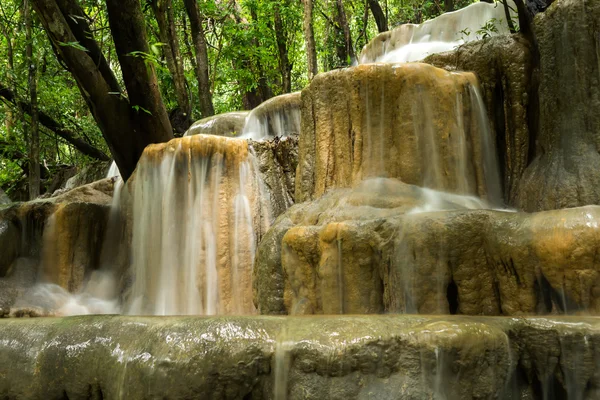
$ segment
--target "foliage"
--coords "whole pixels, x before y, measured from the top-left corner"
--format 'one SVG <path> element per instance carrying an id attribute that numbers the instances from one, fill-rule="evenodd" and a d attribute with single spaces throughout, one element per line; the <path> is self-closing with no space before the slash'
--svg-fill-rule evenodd
<path id="1" fill-rule="evenodd" d="M 265 84 L 270 96 L 284 93 L 274 20 L 277 11 L 281 18 L 286 49 L 291 67 L 292 91 L 300 90 L 307 85 L 307 64 L 302 26 L 303 6 L 300 0 L 197 0 L 208 46 L 209 74 L 215 111 L 219 113 L 243 109 L 243 95 Z M 56 58 L 55 53 L 36 16 L 34 20 L 33 37 L 34 58 L 38 63 L 38 101 L 40 109 L 96 147 L 108 153 L 106 144 L 72 76 Z M 25 34 L 23 24 L 23 0 L 0 0 L 0 83 L 13 89 L 21 100 L 28 101 L 27 87 L 28 67 L 25 62 Z M 0 187 L 14 197 L 18 184 L 26 174 L 27 132 L 29 117 L 7 102 L 0 100 L 0 142 Z M 337 49 L 344 44 L 344 34 L 335 17 L 337 12 L 336 0 L 314 0 L 313 20 L 319 71 L 348 66 L 354 60 L 340 59 Z M 170 112 L 178 108 L 174 82 L 164 56 L 166 44 L 161 42 L 158 25 L 151 6 L 153 0 L 143 0 L 150 52 L 135 51 L 129 55 L 143 58 L 147 65 L 156 69 L 164 103 Z M 188 17 L 182 0 L 172 0 L 172 6 L 189 95 L 192 101 L 194 119 L 200 115 L 193 45 Z M 391 28 L 402 23 L 420 23 L 443 13 L 444 3 L 439 0 L 379 0 Z M 98 0 L 78 0 L 87 17 L 95 39 L 120 83 L 124 87 L 109 24 L 105 2 Z M 350 30 L 353 47 L 356 53 L 379 32 L 366 0 L 344 0 L 343 4 Z M 63 164 L 81 166 L 93 161 L 75 150 L 66 142 L 42 126 L 41 135 L 40 163 L 49 169 Z M 485 37 L 496 30 L 493 20 L 475 34 Z M 83 51 L 89 51 L 77 41 L 59 44 Z M 464 7 L 475 0 L 455 0 L 455 8 Z M 149 112 L 139 106 L 133 105 L 134 112 Z"/>

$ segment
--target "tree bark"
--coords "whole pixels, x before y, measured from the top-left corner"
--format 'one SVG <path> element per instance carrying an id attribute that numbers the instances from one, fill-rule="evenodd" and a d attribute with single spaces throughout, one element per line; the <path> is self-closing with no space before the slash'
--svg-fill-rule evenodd
<path id="1" fill-rule="evenodd" d="M 343 52 L 341 52 L 342 48 L 340 48 L 339 56 L 346 65 L 350 65 L 355 58 L 350 29 L 348 23 L 342 0 L 336 0 L 336 5 L 337 9 L 336 18 L 340 29 L 342 30 L 344 38 L 344 45 Z"/>
<path id="2" fill-rule="evenodd" d="M 145 62 L 143 55 L 149 53 L 142 11 L 138 0 L 106 0 L 109 20 L 129 99 L 124 96 L 98 46 L 83 24 L 85 17 L 75 0 L 33 0 L 33 4 L 57 54 L 73 75 L 107 143 L 124 179 L 128 179 L 147 144 L 167 141 L 173 137 L 173 133 L 166 110 L 161 98 L 154 68 Z M 74 44 L 87 43 L 86 52 Z M 64 14 L 59 4 L 73 12 Z M 81 21 L 72 25 L 68 21 Z M 78 39 L 81 34 L 87 38 Z"/>
<path id="3" fill-rule="evenodd" d="M 303 0 L 304 11 L 303 24 L 304 39 L 306 48 L 308 72 L 308 80 L 311 81 L 318 73 L 318 69 L 316 48 L 313 25 L 313 0 Z"/>
<path id="4" fill-rule="evenodd" d="M 253 62 L 255 68 L 258 75 L 258 92 L 260 96 L 261 103 L 273 97 L 272 91 L 268 83 L 264 70 L 261 59 L 258 57 L 251 61 Z M 259 24 L 258 16 L 256 8 L 251 2 L 249 5 L 251 18 L 254 24 Z M 254 35 L 251 44 L 256 48 L 260 47 L 260 44 L 257 35 Z"/>
<path id="5" fill-rule="evenodd" d="M 445 12 L 449 12 L 454 11 L 454 1 L 452 0 L 444 0 L 445 10 Z"/>
<path id="6" fill-rule="evenodd" d="M 162 48 L 167 62 L 167 66 L 173 79 L 175 92 L 178 104 L 181 111 L 186 120 L 184 127 L 186 131 L 192 122 L 190 101 L 187 88 L 183 63 L 180 52 L 179 41 L 175 27 L 172 5 L 172 0 L 153 0 L 151 4 L 159 27 L 159 36 L 163 45 Z"/>
<path id="7" fill-rule="evenodd" d="M 29 162 L 29 196 L 30 200 L 36 199 L 40 194 L 41 173 L 39 161 L 40 159 L 40 148 L 38 119 L 37 96 L 37 65 L 33 55 L 33 37 L 32 33 L 33 27 L 32 12 L 32 8 L 29 0 L 25 0 L 23 4 L 24 10 L 24 21 L 26 36 L 26 61 L 28 69 L 28 81 L 31 110 L 31 117 L 29 133 L 29 152 L 28 156 Z"/>
<path id="8" fill-rule="evenodd" d="M 289 60 L 287 45 L 287 40 L 282 18 L 281 15 L 281 4 L 277 1 L 274 8 L 274 23 L 276 40 L 278 49 L 279 61 L 279 65 L 282 78 L 282 88 L 284 93 L 290 93 L 292 84 L 291 81 L 291 77 L 292 65 Z M 287 1 L 283 3 L 287 6 Z"/>
<path id="9" fill-rule="evenodd" d="M 189 18 L 195 52 L 196 66 L 196 73 L 198 84 L 200 108 L 203 119 L 204 118 L 214 115 L 214 108 L 212 98 L 211 88 L 209 76 L 209 64 L 207 44 L 203 26 L 203 20 L 198 9 L 197 0 L 184 0 L 185 7 Z"/>
<path id="10" fill-rule="evenodd" d="M 385 15 L 378 1 L 379 0 L 368 0 L 369 6 L 374 17 L 379 33 L 385 32 L 389 30 L 387 20 Z"/>

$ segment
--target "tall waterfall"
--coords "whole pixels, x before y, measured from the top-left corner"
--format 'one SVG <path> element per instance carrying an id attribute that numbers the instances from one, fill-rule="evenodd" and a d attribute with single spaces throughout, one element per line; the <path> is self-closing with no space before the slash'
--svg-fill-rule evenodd
<path id="1" fill-rule="evenodd" d="M 245 140 L 203 135 L 195 135 L 173 140 L 166 144 L 149 146 L 140 160 L 132 185 L 133 207 L 132 264 L 131 270 L 133 282 L 126 309 L 128 313 L 162 315 L 185 314 L 246 314 L 254 312 L 251 293 L 251 274 L 262 216 L 266 211 L 261 205 L 260 187 L 254 158 Z"/>

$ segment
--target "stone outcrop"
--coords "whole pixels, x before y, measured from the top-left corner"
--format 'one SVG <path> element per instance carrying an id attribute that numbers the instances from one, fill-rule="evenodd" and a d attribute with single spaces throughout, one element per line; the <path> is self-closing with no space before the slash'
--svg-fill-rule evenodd
<path id="1" fill-rule="evenodd" d="M 249 112 L 243 111 L 241 112 L 233 112 L 216 115 L 199 120 L 192 125 L 185 134 L 185 136 L 200 134 L 215 135 L 231 137 L 238 137 L 242 135 L 247 115 L 248 117 Z"/>
<path id="2" fill-rule="evenodd" d="M 76 188 L 55 197 L 24 203 L 16 203 L 5 209 L 0 211 L 0 295 L 0 308 L 6 311 L 23 292 L 39 280 L 56 284 L 67 290 L 76 291 L 81 288 L 85 276 L 98 267 L 102 241 L 109 212 L 114 182 L 111 178 Z"/>
<path id="3" fill-rule="evenodd" d="M 261 180 L 264 185 L 271 211 L 271 222 L 295 203 L 295 178 L 298 161 L 298 141 L 297 137 L 291 136 L 280 139 L 277 138 L 266 141 L 253 141 L 250 144 L 255 155 Z"/>
<path id="4" fill-rule="evenodd" d="M 364 181 L 358 188 L 334 191 L 313 202 L 294 206 L 278 219 L 259 247 L 254 272 L 254 297 L 259 312 L 265 314 L 357 314 L 390 312 L 394 313 L 494 315 L 526 315 L 587 312 L 600 314 L 600 263 L 595 255 L 600 242 L 599 224 L 600 208 L 589 207 L 543 212 L 533 214 L 488 210 L 486 205 L 473 198 L 454 196 L 406 185 L 394 180 Z"/>
<path id="5" fill-rule="evenodd" d="M 251 318 L 169 318 L 96 316 L 86 317 L 0 320 L 0 397 L 16 399 L 83 398 L 120 398 L 135 399 L 158 398 L 251 399 L 399 398 L 406 399 L 445 398 L 453 399 L 568 398 L 594 399 L 599 395 L 600 374 L 597 356 L 600 346 L 600 323 L 594 318 L 536 318 L 524 319 L 402 316 L 362 316 L 294 318 L 259 317 Z"/>
<path id="6" fill-rule="evenodd" d="M 478 195 L 500 201 L 501 192 L 493 142 L 478 93 L 475 76 L 470 73 L 452 73 L 424 64 L 370 64 L 319 74 L 302 93 L 302 133 L 299 144 L 299 160 L 296 183 L 296 202 L 317 198 L 330 189 L 338 187 L 349 187 L 368 177 L 381 176 L 400 179 L 404 182 L 453 192 Z"/>
<path id="7" fill-rule="evenodd" d="M 477 76 L 485 102 L 492 132 L 496 142 L 503 182 L 505 204 L 515 206 L 518 184 L 529 162 L 530 136 L 535 134 L 536 127 L 532 126 L 537 108 L 533 72 L 534 67 L 529 43 L 520 34 L 494 37 L 460 46 L 454 51 L 429 56 L 423 61 L 450 71 L 471 71 Z"/>
<path id="8" fill-rule="evenodd" d="M 534 21 L 534 32 L 539 48 L 539 132 L 535 138 L 534 157 L 524 174 L 519 186 L 515 204 L 520 208 L 529 211 L 556 209 L 591 204 L 600 204 L 600 134 L 600 70 L 597 27 L 600 22 L 600 1 L 561 0 L 555 2 L 544 12 L 537 15 Z"/>

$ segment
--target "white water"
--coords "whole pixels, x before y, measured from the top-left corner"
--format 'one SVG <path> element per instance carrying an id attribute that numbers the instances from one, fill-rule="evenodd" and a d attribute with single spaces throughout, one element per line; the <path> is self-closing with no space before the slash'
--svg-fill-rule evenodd
<path id="1" fill-rule="evenodd" d="M 121 178 L 121 175 L 117 165 L 115 161 L 114 160 L 111 164 L 106 176 L 106 178 L 110 178 L 117 177 Z"/>
<path id="2" fill-rule="evenodd" d="M 432 54 L 449 51 L 464 43 L 481 39 L 485 36 L 492 36 L 510 33 L 509 32 L 504 9 L 501 3 L 490 4 L 483 2 L 478 2 L 460 10 L 444 14 L 434 19 L 425 22 L 419 25 L 413 24 L 405 24 L 387 33 L 383 33 L 366 46 L 361 55 L 360 60 L 361 64 L 376 62 L 395 63 L 416 61 L 421 60 Z M 510 2 L 511 8 L 516 9 L 514 4 Z"/>
<path id="3" fill-rule="evenodd" d="M 260 222 L 260 187 L 253 158 L 245 140 L 203 135 L 195 135 L 172 141 L 160 148 L 147 149 L 138 165 L 133 186 L 132 285 L 125 311 L 130 314 L 177 315 L 254 314 L 251 294 L 251 276 L 257 239 L 256 229 Z"/>
<path id="4" fill-rule="evenodd" d="M 123 186 L 123 181 L 119 178 L 115 183 L 113 198 L 109 214 L 109 218 L 101 254 L 101 262 L 100 269 L 92 271 L 82 290 L 76 293 L 71 293 L 57 284 L 45 282 L 38 283 L 24 293 L 15 303 L 13 307 L 15 310 L 24 309 L 31 309 L 38 310 L 41 315 L 48 313 L 52 315 L 61 316 L 97 314 L 118 314 L 122 311 L 119 299 L 119 291 L 113 265 L 115 258 L 117 244 L 122 238 L 122 222 L 120 216 L 120 203 Z M 55 232 L 55 217 L 51 216 L 47 222 L 47 227 L 43 237 L 43 249 L 48 250 L 57 245 L 57 236 Z M 48 263 L 48 259 L 42 259 L 42 263 Z"/>
<path id="5" fill-rule="evenodd" d="M 267 101 L 251 111 L 247 117 L 243 132 L 241 137 L 246 139 L 259 140 L 263 140 L 278 137 L 286 137 L 300 134 L 301 113 L 299 105 L 294 103 L 291 99 L 299 96 L 299 92 L 285 95 L 278 96 Z"/>

